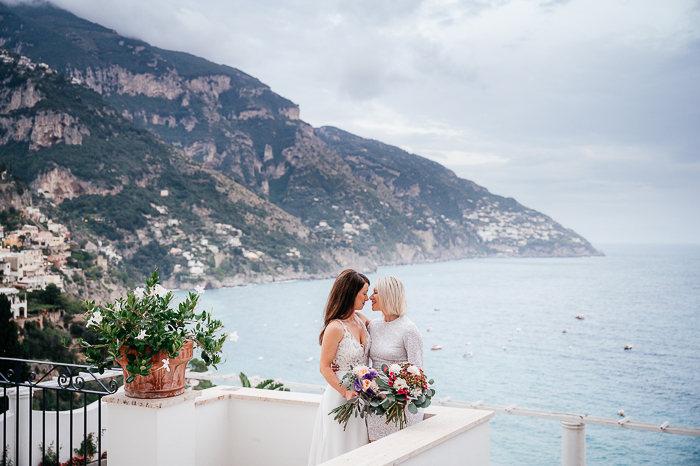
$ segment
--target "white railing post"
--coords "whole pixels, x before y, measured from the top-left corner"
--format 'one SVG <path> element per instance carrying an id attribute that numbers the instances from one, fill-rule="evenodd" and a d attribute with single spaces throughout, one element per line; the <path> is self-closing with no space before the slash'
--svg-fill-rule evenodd
<path id="1" fill-rule="evenodd" d="M 29 465 L 29 440 L 30 436 L 29 429 L 29 417 L 32 415 L 30 410 L 32 395 L 29 388 L 25 387 L 15 387 L 12 391 L 8 390 L 9 405 L 8 414 L 13 414 L 19 418 L 20 431 L 14 433 L 19 436 L 19 459 L 18 466 L 25 466 Z M 11 422 L 8 418 L 8 431 L 15 428 L 16 419 L 13 417 Z M 10 445 L 10 451 L 14 454 L 16 442 Z M 8 456 L 8 458 L 14 461 L 15 456 Z M 17 391 L 19 391 L 19 401 L 17 398 Z"/>
<path id="2" fill-rule="evenodd" d="M 585 424 L 565 421 L 561 421 L 562 429 L 562 466 L 585 466 L 586 462 L 586 444 Z"/>

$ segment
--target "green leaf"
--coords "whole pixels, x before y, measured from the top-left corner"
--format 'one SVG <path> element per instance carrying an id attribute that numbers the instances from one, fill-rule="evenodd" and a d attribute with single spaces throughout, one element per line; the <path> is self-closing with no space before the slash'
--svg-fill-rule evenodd
<path id="1" fill-rule="evenodd" d="M 135 379 L 135 375 L 134 374 L 130 374 L 126 381 L 126 383 L 131 383 Z"/>
<path id="2" fill-rule="evenodd" d="M 408 403 L 408 411 L 412 413 L 413 414 L 417 414 L 418 411 L 417 408 L 414 403 L 410 403 L 409 405 Z"/>

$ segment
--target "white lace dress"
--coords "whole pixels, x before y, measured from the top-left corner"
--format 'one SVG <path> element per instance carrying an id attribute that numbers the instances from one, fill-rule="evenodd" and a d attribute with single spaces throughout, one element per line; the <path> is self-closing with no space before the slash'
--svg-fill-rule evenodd
<path id="1" fill-rule="evenodd" d="M 336 389 L 327 384 L 318 410 L 310 452 L 308 465 L 312 466 L 322 463 L 369 443 L 367 429 L 364 419 L 351 417 L 346 430 L 329 414 L 332 410 L 346 402 Z M 368 365 L 369 350 L 371 346 L 371 339 L 363 322 L 355 315 L 365 332 L 367 340 L 365 346 L 361 345 L 350 332 L 344 323 L 340 321 L 344 328 L 344 334 L 342 339 L 339 343 L 333 363 L 338 364 L 339 370 L 335 373 L 340 381 L 351 366 Z"/>
<path id="2" fill-rule="evenodd" d="M 383 317 L 371 321 L 368 327 L 373 343 L 370 350 L 371 367 L 380 371 L 383 364 L 403 363 L 408 362 L 415 365 L 424 370 L 424 353 L 422 336 L 416 325 L 407 317 L 403 316 L 398 318 L 391 322 L 386 322 Z M 367 419 L 369 439 L 375 441 L 399 430 L 391 421 L 388 425 L 384 419 L 370 414 Z M 419 409 L 417 414 L 412 414 L 406 410 L 407 427 L 417 423 L 423 420 L 423 410 Z"/>

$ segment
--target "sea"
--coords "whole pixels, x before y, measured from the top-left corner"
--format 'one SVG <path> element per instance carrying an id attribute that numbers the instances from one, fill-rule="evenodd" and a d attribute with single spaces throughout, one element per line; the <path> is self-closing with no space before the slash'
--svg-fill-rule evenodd
<path id="1" fill-rule="evenodd" d="M 400 278 L 407 289 L 408 315 L 420 328 L 424 340 L 426 373 L 435 380 L 436 396 L 466 401 L 558 411 L 620 419 L 618 409 L 634 420 L 700 428 L 700 245 L 602 245 L 603 257 L 565 258 L 482 258 L 433 263 L 382 267 L 367 277 L 374 283 L 378 277 L 391 275 Z M 228 332 L 238 332 L 239 341 L 227 341 L 224 351 L 229 357 L 215 371 L 222 374 L 237 373 L 321 385 L 326 384 L 318 371 L 319 339 L 324 305 L 333 280 L 316 280 L 271 283 L 205 291 L 200 304 L 224 322 Z M 590 425 L 586 427 L 586 452 L 588 465 L 700 465 L 700 438 Z M 491 421 L 491 462 L 495 465 L 561 465 L 561 424 L 557 421 L 498 414 Z M 381 318 L 368 304 L 363 311 L 373 318 Z"/>

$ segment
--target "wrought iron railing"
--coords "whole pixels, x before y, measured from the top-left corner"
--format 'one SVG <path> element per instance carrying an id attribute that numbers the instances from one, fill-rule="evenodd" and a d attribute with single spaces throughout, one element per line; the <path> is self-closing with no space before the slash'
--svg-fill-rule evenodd
<path id="1" fill-rule="evenodd" d="M 74 409 L 80 410 L 82 400 L 82 444 L 79 448 L 82 452 L 81 463 L 87 465 L 88 459 L 89 432 L 88 427 L 88 405 L 96 402 L 97 417 L 96 421 L 97 427 L 96 437 L 98 462 L 102 465 L 102 411 L 101 400 L 104 395 L 115 393 L 119 386 L 117 381 L 113 379 L 108 382 L 91 366 L 0 357 L 0 385 L 3 397 L 2 428 L 2 466 L 7 466 L 14 455 L 14 466 L 24 465 L 36 466 L 34 460 L 41 458 L 41 463 L 45 465 L 53 459 L 47 446 L 47 436 L 49 441 L 55 441 L 55 459 L 57 464 L 61 464 L 61 429 L 67 428 L 59 422 L 68 412 L 68 438 L 67 442 L 70 466 L 77 466 L 80 462 L 75 462 L 74 449 L 74 427 L 78 433 L 80 428 L 75 425 Z M 34 436 L 34 428 L 35 418 L 41 421 L 41 442 L 35 457 Z M 14 426 L 14 453 L 10 454 L 8 440 L 8 418 Z M 55 424 L 47 425 L 47 412 L 52 413 L 55 407 L 55 420 Z M 47 406 L 47 398 L 55 398 L 55 406 Z M 68 398 L 67 409 L 61 403 L 61 397 Z M 14 396 L 14 410 L 12 403 Z"/>

